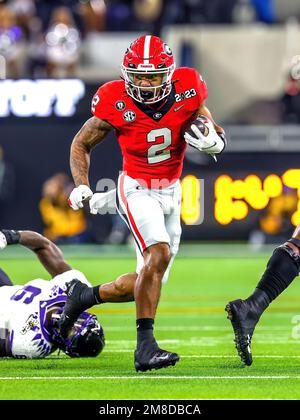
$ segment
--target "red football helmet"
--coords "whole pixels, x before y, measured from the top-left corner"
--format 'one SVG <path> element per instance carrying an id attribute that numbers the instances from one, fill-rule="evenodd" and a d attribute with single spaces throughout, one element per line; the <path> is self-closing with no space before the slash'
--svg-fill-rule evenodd
<path id="1" fill-rule="evenodd" d="M 139 38 L 132 43 L 125 53 L 122 68 L 122 72 L 125 82 L 126 90 L 129 95 L 137 101 L 146 104 L 152 104 L 161 100 L 170 94 L 172 87 L 172 76 L 175 69 L 175 64 L 172 52 L 169 46 L 156 36 L 147 35 Z M 141 87 L 135 84 L 135 75 L 140 74 L 154 74 L 162 76 L 162 82 L 159 86 L 151 87 Z"/>

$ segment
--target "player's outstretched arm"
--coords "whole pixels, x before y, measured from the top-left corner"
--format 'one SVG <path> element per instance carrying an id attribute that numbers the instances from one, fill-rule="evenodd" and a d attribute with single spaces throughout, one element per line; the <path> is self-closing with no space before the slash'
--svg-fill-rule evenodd
<path id="1" fill-rule="evenodd" d="M 76 135 L 73 140 L 71 148 L 70 163 L 71 170 L 76 187 L 83 185 L 89 186 L 89 182 L 88 175 L 90 163 L 90 152 L 95 146 L 102 142 L 105 137 L 113 128 L 109 123 L 96 117 L 93 117 L 88 120 L 85 123 Z"/>
<path id="2" fill-rule="evenodd" d="M 7 245 L 20 244 L 33 251 L 38 257 L 40 261 L 45 268 L 51 275 L 53 277 L 64 272 L 71 270 L 71 268 L 64 259 L 62 252 L 55 244 L 43 236 L 36 232 L 30 231 L 0 230 L 0 248 L 3 249 Z"/>

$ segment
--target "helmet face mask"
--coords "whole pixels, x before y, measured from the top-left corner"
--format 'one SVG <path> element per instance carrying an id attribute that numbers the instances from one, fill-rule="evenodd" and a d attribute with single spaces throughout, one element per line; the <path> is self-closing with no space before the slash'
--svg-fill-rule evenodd
<path id="1" fill-rule="evenodd" d="M 136 71 L 131 69 L 127 69 L 122 66 L 122 71 L 126 85 L 127 93 L 137 101 L 143 103 L 147 104 L 151 104 L 159 101 L 168 96 L 172 88 L 172 84 L 171 80 L 174 69 L 146 71 L 144 70 Z M 138 76 L 142 76 L 142 75 L 146 78 L 151 75 L 155 77 L 155 76 L 159 76 L 161 79 L 161 83 L 152 87 L 150 78 L 149 80 L 149 86 L 141 86 L 136 84 Z"/>
<path id="2" fill-rule="evenodd" d="M 98 321 L 96 316 L 84 311 L 75 322 L 67 338 L 63 339 L 54 327 L 53 331 L 54 333 L 54 340 L 60 349 L 66 353 L 69 357 L 96 357 L 103 350 L 105 343 L 104 332 Z M 58 325 L 58 321 L 61 315 L 57 313 L 52 315 L 52 318 L 54 322 L 54 326 Z"/>
<path id="3" fill-rule="evenodd" d="M 139 38 L 131 44 L 130 48 L 126 51 L 121 69 L 124 80 L 127 94 L 137 101 L 149 105 L 160 101 L 169 95 L 172 89 L 172 76 L 175 69 L 175 64 L 171 50 L 160 38 L 148 35 Z M 161 80 L 160 84 L 152 86 L 149 78 L 149 86 L 141 86 L 137 84 L 137 76 L 142 75 L 146 78 L 151 75 L 155 78 L 159 76 Z"/>

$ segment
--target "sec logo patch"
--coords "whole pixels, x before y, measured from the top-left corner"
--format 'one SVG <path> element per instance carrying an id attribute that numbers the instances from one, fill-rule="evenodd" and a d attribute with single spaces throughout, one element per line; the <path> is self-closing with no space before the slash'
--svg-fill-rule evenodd
<path id="1" fill-rule="evenodd" d="M 129 122 L 133 122 L 136 118 L 136 116 L 135 112 L 131 110 L 127 110 L 127 111 L 123 113 L 123 117 L 125 121 Z"/>

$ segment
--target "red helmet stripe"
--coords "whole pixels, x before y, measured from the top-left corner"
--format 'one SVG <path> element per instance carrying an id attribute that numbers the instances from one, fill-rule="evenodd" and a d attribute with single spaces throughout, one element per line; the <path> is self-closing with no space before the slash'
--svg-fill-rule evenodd
<path id="1" fill-rule="evenodd" d="M 144 55 L 143 53 L 144 60 L 144 64 L 149 64 L 150 52 L 151 40 L 152 36 L 151 35 L 147 35 L 146 37 L 145 35 L 144 50 Z"/>

